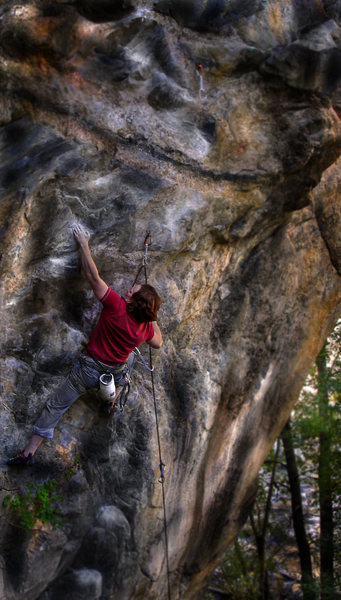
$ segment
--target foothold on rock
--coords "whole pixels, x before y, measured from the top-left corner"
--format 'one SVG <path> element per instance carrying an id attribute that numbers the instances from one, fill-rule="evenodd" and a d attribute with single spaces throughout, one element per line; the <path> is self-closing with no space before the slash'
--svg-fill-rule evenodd
<path id="1" fill-rule="evenodd" d="M 104 506 L 99 509 L 96 518 L 98 525 L 110 531 L 120 529 L 125 536 L 130 535 L 130 526 L 128 521 L 122 511 L 118 507 L 114 506 Z"/>
<path id="2" fill-rule="evenodd" d="M 100 572 L 93 569 L 89 569 L 83 568 L 78 570 L 74 570 L 74 592 L 82 594 L 81 598 L 85 600 L 97 600 L 101 597 L 102 593 L 102 576 Z"/>
<path id="3" fill-rule="evenodd" d="M 152 89 L 148 96 L 148 101 L 151 106 L 156 109 L 173 110 L 184 105 L 185 101 L 182 90 L 170 82 L 164 74 L 161 73 L 153 76 Z"/>

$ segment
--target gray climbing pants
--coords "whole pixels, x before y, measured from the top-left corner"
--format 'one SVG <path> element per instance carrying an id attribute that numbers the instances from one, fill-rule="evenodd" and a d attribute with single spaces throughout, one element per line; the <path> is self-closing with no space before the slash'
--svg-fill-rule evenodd
<path id="1" fill-rule="evenodd" d="M 63 414 L 68 410 L 78 397 L 87 390 L 91 388 L 97 387 L 100 375 L 107 372 L 113 373 L 116 387 L 123 386 L 127 383 L 126 377 L 131 375 L 135 362 L 135 354 L 131 352 L 123 369 L 121 364 L 114 367 L 108 367 L 90 357 L 83 354 L 80 357 L 74 364 L 72 370 L 51 399 L 49 399 L 42 412 L 38 420 L 33 427 L 33 433 L 46 438 L 52 439 L 55 428 Z"/>

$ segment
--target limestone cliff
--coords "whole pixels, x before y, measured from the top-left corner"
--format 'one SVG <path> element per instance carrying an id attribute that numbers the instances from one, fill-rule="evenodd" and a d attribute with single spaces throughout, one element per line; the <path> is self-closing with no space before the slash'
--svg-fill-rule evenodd
<path id="1" fill-rule="evenodd" d="M 103 279 L 121 294 L 131 284 L 142 256 L 144 235 L 150 229 L 153 239 L 148 255 L 149 280 L 158 288 L 164 300 L 160 317 L 165 343 L 153 356 L 163 458 L 166 465 L 165 491 L 168 526 L 171 599 L 194 600 L 245 517 L 253 497 L 258 469 L 283 427 L 310 366 L 340 313 L 341 285 L 340 199 L 341 3 L 335 0 L 68 0 L 15 0 L 0 3 L 1 143 L 1 431 L 3 461 L 24 444 L 47 397 L 57 388 L 86 341 L 101 310 L 82 274 L 71 226 L 81 222 L 91 233 L 91 248 Z M 0 596 L 6 600 L 110 599 L 127 600 L 167 598 L 162 501 L 153 405 L 148 373 L 137 367 L 131 398 L 124 412 L 107 420 L 101 416 L 95 390 L 79 399 L 63 419 L 52 442 L 45 443 L 34 466 L 22 472 L 1 468 L 1 498 L 32 483 L 56 479 L 61 495 L 61 525 L 56 529 L 38 525 L 31 533 L 17 527 L 9 510 L 2 506 Z"/>

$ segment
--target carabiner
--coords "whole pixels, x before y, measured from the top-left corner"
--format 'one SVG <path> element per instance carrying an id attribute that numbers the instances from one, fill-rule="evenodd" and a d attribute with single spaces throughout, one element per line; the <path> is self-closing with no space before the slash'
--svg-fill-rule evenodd
<path id="1" fill-rule="evenodd" d="M 197 64 L 196 66 L 196 70 L 199 76 L 204 77 L 204 69 L 202 64 Z"/>
<path id="2" fill-rule="evenodd" d="M 145 247 L 142 263 L 145 267 L 146 264 L 147 254 L 149 246 L 152 244 L 152 240 L 150 232 L 148 232 L 145 238 L 144 243 L 144 247 Z M 150 238 L 150 240 L 148 243 L 148 239 Z"/>
<path id="3" fill-rule="evenodd" d="M 144 246 L 150 246 L 152 243 L 152 238 L 150 232 L 147 232 L 147 236 L 146 234 L 144 241 Z M 150 241 L 149 242 L 146 240 L 150 239 Z"/>
<path id="4" fill-rule="evenodd" d="M 163 484 L 165 480 L 164 470 L 165 470 L 166 465 L 164 463 L 160 462 L 159 466 L 160 470 L 160 476 L 158 480 L 159 483 Z"/>

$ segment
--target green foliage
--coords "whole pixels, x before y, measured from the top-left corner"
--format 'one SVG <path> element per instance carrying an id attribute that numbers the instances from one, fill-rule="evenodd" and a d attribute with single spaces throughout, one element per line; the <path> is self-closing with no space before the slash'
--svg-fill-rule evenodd
<path id="1" fill-rule="evenodd" d="M 227 592 L 232 600 L 260 600 L 264 597 L 261 582 L 267 579 L 266 573 L 274 573 L 276 569 L 276 554 L 283 544 L 286 528 L 279 527 L 275 519 L 268 519 L 271 514 L 268 510 L 273 492 L 274 474 L 278 460 L 278 449 L 271 452 L 260 473 L 257 496 L 250 517 L 237 538 L 227 552 L 224 559 L 215 573 L 212 584 Z M 265 545 L 266 538 L 271 539 L 271 545 Z M 202 600 L 210 600 L 208 591 Z M 260 547 L 264 548 L 264 556 L 262 552 Z"/>
<path id="2" fill-rule="evenodd" d="M 327 341 L 319 357 L 326 367 L 322 370 L 315 364 L 303 390 L 294 412 L 294 421 L 297 441 L 297 445 L 309 454 L 317 454 L 311 451 L 320 433 L 323 432 L 329 436 L 335 453 L 335 458 L 339 455 L 339 443 L 341 431 L 341 326 L 338 325 Z M 328 401 L 324 402 L 326 396 Z"/>
<path id="3" fill-rule="evenodd" d="M 295 408 L 292 418 L 292 432 L 296 459 L 303 496 L 308 540 L 313 560 L 314 574 L 318 573 L 320 566 L 319 512 L 320 504 L 318 480 L 321 469 L 322 440 L 328 437 L 328 472 L 331 476 L 334 525 L 333 536 L 335 556 L 334 565 L 335 589 L 341 588 L 341 454 L 340 450 L 341 430 L 341 321 L 328 339 L 309 376 Z M 281 448 L 278 457 L 278 467 L 272 493 L 269 495 L 273 465 L 276 458 L 273 450 L 260 471 L 258 492 L 251 515 L 233 546 L 229 549 L 223 562 L 216 570 L 212 583 L 227 591 L 233 600 L 257 600 L 261 595 L 259 590 L 260 568 L 259 551 L 261 541 L 263 545 L 261 556 L 264 561 L 263 568 L 264 573 L 269 575 L 270 588 L 268 598 L 276 596 L 274 586 L 281 590 L 281 574 L 286 575 L 293 584 L 293 589 L 298 590 L 301 578 L 296 542 L 293 533 L 290 506 L 291 502 L 285 464 L 286 459 Z M 312 597 L 318 597 L 322 589 L 317 590 L 318 580 L 311 583 Z M 266 507 L 270 500 L 271 510 L 266 519 Z M 309 591 L 305 585 L 305 592 Z"/>
<path id="4" fill-rule="evenodd" d="M 81 464 L 80 458 L 79 456 L 75 456 L 72 462 L 67 468 L 65 473 L 65 477 L 66 479 L 70 479 L 80 468 Z"/>
<path id="5" fill-rule="evenodd" d="M 261 575 L 260 566 L 255 546 L 252 539 L 249 535 L 251 531 L 247 525 L 228 550 L 223 561 L 216 570 L 215 574 L 211 582 L 212 587 L 227 592 L 230 598 L 234 600 L 261 600 L 262 596 L 259 586 L 259 580 Z M 271 557 L 267 557 L 266 566 L 268 570 L 273 570 L 275 566 Z M 202 600 L 213 600 L 213 597 L 208 588 Z"/>
<path id="6" fill-rule="evenodd" d="M 221 566 L 222 573 L 227 583 L 227 589 L 235 600 L 256 600 L 260 597 L 259 594 L 258 583 L 260 575 L 259 564 L 255 550 L 245 537 L 241 536 L 239 539 L 235 540 L 233 550 L 228 552 Z"/>
<path id="7" fill-rule="evenodd" d="M 324 458 L 331 481 L 330 493 L 333 506 L 335 567 L 334 571 L 336 585 L 341 585 L 341 463 L 340 441 L 341 437 L 341 324 L 339 323 L 327 341 L 313 368 L 294 411 L 293 430 L 295 445 L 301 460 L 299 465 L 301 482 L 307 483 L 312 491 L 307 502 L 311 514 L 317 514 L 319 509 L 319 492 L 317 482 L 317 474 L 320 465 L 320 477 L 323 476 L 318 448 L 322 445 L 322 436 L 328 440 L 328 456 Z M 317 537 L 311 539 L 311 546 L 315 559 L 315 564 L 319 563 L 319 541 Z"/>
<path id="8" fill-rule="evenodd" d="M 56 495 L 56 480 L 49 480 L 36 486 L 32 484 L 28 486 L 26 491 L 12 496 L 8 495 L 4 500 L 4 506 L 8 506 L 11 512 L 18 521 L 18 524 L 25 529 L 32 530 L 38 522 L 45 524 L 50 524 L 54 529 L 59 523 L 57 508 L 57 502 L 61 500 L 61 496 Z"/>

